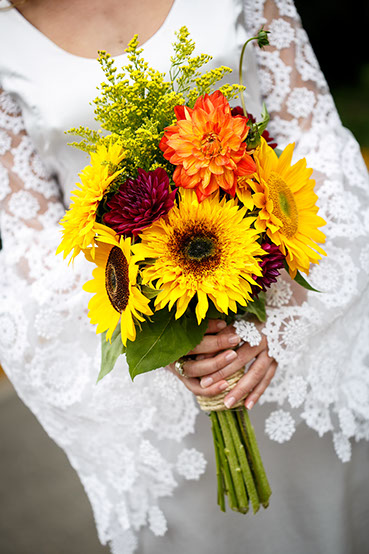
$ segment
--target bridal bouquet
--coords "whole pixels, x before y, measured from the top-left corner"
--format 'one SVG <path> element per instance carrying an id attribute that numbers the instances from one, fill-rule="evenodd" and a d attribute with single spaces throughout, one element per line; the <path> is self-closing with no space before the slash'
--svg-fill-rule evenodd
<path id="1" fill-rule="evenodd" d="M 240 63 L 241 84 L 214 87 L 230 69 L 223 67 L 202 73 L 201 69 L 211 56 L 193 54 L 195 46 L 184 27 L 177 34 L 168 77 L 150 68 L 144 60 L 136 36 L 127 49 L 129 63 L 118 73 L 110 56 L 101 51 L 99 59 L 106 78 L 95 101 L 95 113 L 102 129 L 95 131 L 83 127 L 69 131 L 83 138 L 76 146 L 90 152 L 91 162 L 80 174 L 82 182 L 73 194 L 71 206 L 62 220 L 63 238 L 58 250 L 73 259 L 81 252 L 94 264 L 93 277 L 83 288 L 94 294 L 89 303 L 89 318 L 102 336 L 102 360 L 99 380 L 112 370 L 118 357 L 125 353 L 131 377 L 178 361 L 202 341 L 209 318 L 222 318 L 231 324 L 241 318 L 251 325 L 254 318 L 265 321 L 265 292 L 283 267 L 303 286 L 309 287 L 300 272 L 308 274 L 310 264 L 318 262 L 324 252 L 317 243 L 324 242 L 324 235 L 318 228 L 325 223 L 318 215 L 311 171 L 303 158 L 292 166 L 293 143 L 282 152 L 275 149 L 266 130 L 268 115 L 265 107 L 259 122 L 249 116 L 244 105 L 242 79 L 242 53 Z M 198 403 L 210 413 L 216 454 L 219 506 L 225 512 L 225 494 L 232 509 L 244 513 L 252 506 L 255 513 L 262 504 L 266 508 L 271 493 L 247 411 L 242 405 L 227 411 L 221 398 L 207 399 L 201 397 Z M 267 43 L 267 33 L 262 29 L 255 38 L 261 47 Z M 232 108 L 229 102 L 240 96 L 243 105 Z M 242 374 L 231 379 L 226 394 Z"/>

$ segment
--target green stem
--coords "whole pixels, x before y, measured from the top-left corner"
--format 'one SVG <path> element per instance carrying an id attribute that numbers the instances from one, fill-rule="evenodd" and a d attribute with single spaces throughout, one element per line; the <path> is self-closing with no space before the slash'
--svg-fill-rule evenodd
<path id="1" fill-rule="evenodd" d="M 269 499 L 272 492 L 268 481 L 261 457 L 253 427 L 250 421 L 248 411 L 243 406 L 243 410 L 239 417 L 240 427 L 244 430 L 244 435 L 251 461 L 256 484 L 260 500 L 265 509 L 269 504 Z"/>
<path id="2" fill-rule="evenodd" d="M 239 66 L 239 83 L 242 87 L 243 85 L 243 76 L 242 72 L 243 64 L 243 60 L 246 47 L 248 43 L 256 39 L 257 41 L 258 37 L 257 36 L 251 38 L 247 40 L 243 46 L 240 57 Z M 244 114 L 247 118 L 247 113 L 244 95 L 244 93 L 242 89 L 240 92 L 240 97 Z"/>
<path id="3" fill-rule="evenodd" d="M 238 510 L 245 514 L 248 509 L 248 500 L 241 469 L 235 448 L 231 431 L 227 420 L 226 411 L 221 411 L 217 413 L 226 448 L 225 452 L 228 460 L 231 473 L 235 487 L 235 491 L 238 503 Z"/>
<path id="4" fill-rule="evenodd" d="M 239 428 L 237 422 L 237 415 L 238 411 L 232 410 L 234 411 L 226 411 L 225 413 L 232 435 L 233 441 L 235 445 L 243 477 L 248 495 L 250 499 L 254 514 L 259 510 L 260 504 L 257 490 L 255 485 L 254 480 L 247 458 L 245 450 L 246 445 L 243 439 L 242 432 Z"/>
<path id="5" fill-rule="evenodd" d="M 224 485 L 222 471 L 221 467 L 220 452 L 219 453 L 220 446 L 216 437 L 216 434 L 213 414 L 215 415 L 213 411 L 211 414 L 213 436 L 215 453 L 216 467 L 217 478 L 218 490 L 218 504 L 220 507 L 221 511 L 225 512 L 226 510 L 225 506 L 224 489 Z"/>
<path id="6" fill-rule="evenodd" d="M 218 451 L 219 455 L 220 463 L 224 480 L 230 508 L 233 510 L 237 510 L 237 506 L 238 506 L 232 478 L 227 457 L 225 453 L 226 448 L 224 442 L 220 426 L 217 414 L 217 412 L 211 412 L 211 417 L 213 424 L 213 431 L 215 434 L 215 438 L 219 447 Z"/>

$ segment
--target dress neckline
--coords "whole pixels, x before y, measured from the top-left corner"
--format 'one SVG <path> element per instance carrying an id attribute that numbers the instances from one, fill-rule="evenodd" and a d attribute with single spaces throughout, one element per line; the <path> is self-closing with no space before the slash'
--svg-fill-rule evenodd
<path id="1" fill-rule="evenodd" d="M 4 0 L 5 6 L 11 8 L 16 17 L 22 24 L 27 26 L 30 31 L 36 35 L 39 39 L 47 44 L 57 52 L 72 59 L 86 63 L 96 63 L 98 54 L 97 52 L 95 58 L 81 56 L 68 51 L 57 44 L 43 33 L 21 14 L 9 0 Z M 139 47 L 144 48 L 156 40 L 165 30 L 172 18 L 176 7 L 180 0 L 174 0 L 167 15 L 158 29 L 143 43 Z M 124 50 L 121 54 L 115 55 L 111 54 L 111 57 L 116 60 L 121 59 L 127 56 L 126 52 Z"/>

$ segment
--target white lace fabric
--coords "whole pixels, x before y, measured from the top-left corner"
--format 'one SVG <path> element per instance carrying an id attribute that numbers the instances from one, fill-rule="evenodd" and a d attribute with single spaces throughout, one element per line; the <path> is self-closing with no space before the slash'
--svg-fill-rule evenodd
<path id="1" fill-rule="evenodd" d="M 21 114 L 13 99 L 0 89 L 0 188 L 2 249 L 0 253 L 0 360 L 19 395 L 35 414 L 51 437 L 64 449 L 82 481 L 93 507 L 100 540 L 104 543 L 111 541 L 116 552 L 133 552 L 137 545 L 136 532 L 148 525 L 155 535 L 163 535 L 167 528 L 166 518 L 160 506 L 160 497 L 171 495 L 182 479 L 199 479 L 206 465 L 203 455 L 184 441 L 194 430 L 198 410 L 192 396 L 173 375 L 161 369 L 131 382 L 124 358 L 120 359 L 115 370 L 96 386 L 100 360 L 99 342 L 85 312 L 89 296 L 81 290 L 90 273 L 90 264 L 80 258 L 70 267 L 54 252 L 60 240 L 58 221 L 64 212 L 57 183 L 46 171 L 25 132 Z M 271 46 L 262 51 L 255 48 L 260 88 L 271 116 L 269 130 L 281 149 L 290 142 L 296 142 L 295 158 L 306 157 L 309 166 L 314 168 L 321 215 L 327 222 L 325 228 L 327 257 L 311 271 L 308 280 L 321 293 L 303 292 L 286 276 L 271 287 L 267 294 L 268 314 L 265 330 L 271 355 L 278 361 L 277 374 L 261 400 L 271 406 L 265 426 L 266 433 L 272 439 L 282 443 L 293 436 L 301 419 L 320 435 L 331 432 L 337 454 L 342 461 L 350 460 L 351 440 L 369 439 L 369 316 L 368 312 L 369 234 L 369 190 L 368 175 L 357 144 L 350 132 L 342 127 L 327 86 L 292 2 L 284 0 L 244 2 L 244 25 L 249 33 L 255 34 L 263 24 L 269 29 Z"/>
<path id="2" fill-rule="evenodd" d="M 275 401 L 280 407 L 272 412 L 266 423 L 266 432 L 272 439 L 282 442 L 291 439 L 300 416 L 321 436 L 329 431 L 333 433 L 334 444 L 337 454 L 342 461 L 349 461 L 351 454 L 350 438 L 369 440 L 369 353 L 367 340 L 369 328 L 368 291 L 369 249 L 368 243 L 369 187 L 368 174 L 357 143 L 350 132 L 343 128 L 328 88 L 294 6 L 289 0 L 251 2 L 246 4 L 245 21 L 252 22 L 251 32 L 255 33 L 263 24 L 269 32 L 270 47 L 257 51 L 260 87 L 271 116 L 269 130 L 281 148 L 292 142 L 296 143 L 294 159 L 306 157 L 308 166 L 313 168 L 321 215 L 327 223 L 323 230 L 327 236 L 325 247 L 327 255 L 318 266 L 312 267 L 308 280 L 320 293 L 310 292 L 300 299 L 286 279 L 272 285 L 267 295 L 268 312 L 265 330 L 268 340 L 270 354 L 276 358 L 279 364 L 277 375 L 260 401 L 264 402 Z"/>
<path id="3" fill-rule="evenodd" d="M 198 479 L 205 469 L 206 463 L 202 453 L 181 445 L 181 439 L 193 431 L 197 410 L 193 397 L 171 373 L 161 370 L 131 383 L 125 360 L 121 359 L 112 373 L 96 386 L 100 360 L 100 342 L 87 318 L 88 295 L 82 291 L 82 285 L 90 276 L 92 265 L 80 258 L 70 267 L 55 251 L 61 237 L 58 222 L 65 211 L 56 182 L 45 171 L 25 132 L 19 109 L 9 95 L 0 90 L 0 160 L 1 232 L 3 248 L 0 252 L 1 271 L 0 316 L 0 342 L 1 362 L 19 395 L 38 418 L 51 437 L 64 449 L 82 481 L 93 507 L 100 540 L 104 543 L 123 533 L 125 544 L 136 545 L 135 532 L 147 524 L 157 536 L 166 532 L 166 520 L 158 505 L 160 497 L 170 495 L 181 479 Z M 172 442 L 169 459 L 165 459 L 155 443 L 167 440 Z M 149 433 L 156 435 L 153 442 L 147 437 Z"/>

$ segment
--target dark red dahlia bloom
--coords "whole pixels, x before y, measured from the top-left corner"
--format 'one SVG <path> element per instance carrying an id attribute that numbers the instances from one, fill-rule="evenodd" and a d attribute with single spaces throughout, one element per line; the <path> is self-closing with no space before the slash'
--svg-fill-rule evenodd
<path id="1" fill-rule="evenodd" d="M 158 168 L 154 170 L 147 172 L 142 169 L 138 169 L 138 175 L 136 179 L 127 179 L 120 187 L 118 191 L 107 204 L 110 209 L 110 211 L 104 215 L 104 223 L 114 229 L 117 234 L 123 234 L 127 236 L 137 235 L 145 228 L 161 217 L 168 213 L 174 204 L 176 189 L 172 192 L 169 185 L 169 177 L 163 168 Z"/>
<path id="2" fill-rule="evenodd" d="M 237 106 L 231 109 L 231 114 L 233 117 L 241 115 L 242 116 L 244 116 L 244 112 L 242 107 L 241 106 Z"/>
<path id="3" fill-rule="evenodd" d="M 277 246 L 275 244 L 268 242 L 264 242 L 261 246 L 263 250 L 267 253 L 262 259 L 259 264 L 262 270 L 262 276 L 259 277 L 253 276 L 254 280 L 261 286 L 252 285 L 252 293 L 255 297 L 262 289 L 264 291 L 271 286 L 272 283 L 277 281 L 277 277 L 281 274 L 279 270 L 284 267 L 284 256 Z"/>
<path id="4" fill-rule="evenodd" d="M 262 134 L 262 136 L 266 141 L 269 146 L 274 149 L 277 147 L 277 143 L 276 143 L 274 138 L 270 136 L 269 132 L 266 129 Z M 238 115 L 244 115 L 243 109 L 241 106 L 237 106 L 231 110 L 231 113 L 234 117 Z M 248 113 L 248 120 L 253 123 L 256 123 L 256 120 L 251 113 Z"/>

